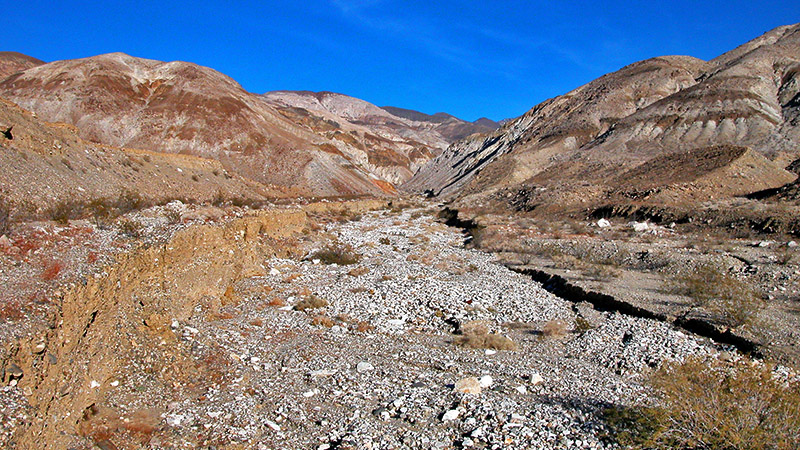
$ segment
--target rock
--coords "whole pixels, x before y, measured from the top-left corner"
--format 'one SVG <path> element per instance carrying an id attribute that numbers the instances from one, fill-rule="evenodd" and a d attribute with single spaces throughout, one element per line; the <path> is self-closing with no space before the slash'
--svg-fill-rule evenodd
<path id="1" fill-rule="evenodd" d="M 493 378 L 488 375 L 484 375 L 486 376 L 482 376 L 479 380 L 480 386 L 482 388 L 488 388 L 492 386 L 493 382 Z"/>
<path id="2" fill-rule="evenodd" d="M 527 388 L 526 388 L 523 386 L 518 386 L 514 388 L 518 393 L 523 394 L 527 394 Z"/>
<path id="3" fill-rule="evenodd" d="M 481 394 L 482 387 L 481 383 L 477 378 L 473 377 L 467 377 L 469 378 L 464 378 L 456 382 L 455 386 L 454 391 L 459 392 L 475 395 Z"/>
<path id="4" fill-rule="evenodd" d="M 277 269 L 272 267 L 269 273 L 270 275 L 275 276 L 281 275 L 281 272 Z"/>
<path id="5" fill-rule="evenodd" d="M 538 373 L 532 373 L 529 377 L 529 382 L 533 385 L 537 385 L 544 382 L 544 380 L 542 376 Z"/>
<path id="6" fill-rule="evenodd" d="M 270 420 L 265 420 L 264 423 L 271 429 L 276 432 L 281 430 L 281 427 L 276 423 Z"/>
<path id="7" fill-rule="evenodd" d="M 356 368 L 357 372 L 362 373 L 373 370 L 374 366 L 368 362 L 359 362 Z"/>
<path id="8" fill-rule="evenodd" d="M 442 419 L 443 422 L 452 421 L 458 418 L 460 411 L 455 409 L 451 410 L 450 410 L 443 414 Z"/>
<path id="9" fill-rule="evenodd" d="M 798 246 L 798 244 L 797 242 L 792 240 L 787 243 L 787 247 L 793 248 Z"/>
<path id="10" fill-rule="evenodd" d="M 606 228 L 611 226 L 611 223 L 606 219 L 599 219 L 596 223 L 598 227 L 602 228 Z"/>
<path id="11" fill-rule="evenodd" d="M 633 227 L 634 231 L 639 232 L 643 232 L 648 230 L 649 226 L 647 222 L 633 222 Z"/>
<path id="12" fill-rule="evenodd" d="M 497 353 L 497 351 L 492 349 L 486 349 L 485 351 L 485 355 L 489 356 L 493 355 Z"/>
<path id="13" fill-rule="evenodd" d="M 758 247 L 763 248 L 767 247 L 772 243 L 769 241 L 760 241 L 757 245 Z"/>
<path id="14" fill-rule="evenodd" d="M 15 378 L 22 378 L 24 374 L 23 370 L 17 365 L 13 363 L 11 363 L 6 369 L 6 375 L 10 378 L 14 379 Z"/>

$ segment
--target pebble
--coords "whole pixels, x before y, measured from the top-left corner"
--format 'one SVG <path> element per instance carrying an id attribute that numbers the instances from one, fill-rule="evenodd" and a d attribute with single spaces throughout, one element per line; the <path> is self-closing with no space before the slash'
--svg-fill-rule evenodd
<path id="1" fill-rule="evenodd" d="M 359 362 L 356 368 L 357 372 L 362 373 L 370 371 L 374 369 L 373 365 L 368 362 Z"/>
<path id="2" fill-rule="evenodd" d="M 452 421 L 456 419 L 457 419 L 460 414 L 459 410 L 454 409 L 448 411 L 442 416 L 442 420 L 443 422 Z"/>

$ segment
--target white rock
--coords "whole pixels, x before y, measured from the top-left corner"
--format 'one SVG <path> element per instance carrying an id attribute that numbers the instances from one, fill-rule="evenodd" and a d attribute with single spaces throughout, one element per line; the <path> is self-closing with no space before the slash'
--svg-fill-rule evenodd
<path id="1" fill-rule="evenodd" d="M 795 241 L 789 241 L 787 244 L 788 247 L 793 248 L 798 246 L 798 243 Z"/>
<path id="2" fill-rule="evenodd" d="M 497 353 L 497 351 L 492 349 L 486 349 L 485 351 L 485 355 L 489 356 L 493 355 Z"/>
<path id="3" fill-rule="evenodd" d="M 648 230 L 649 226 L 647 222 L 635 222 L 634 221 L 633 226 L 634 231 L 639 232 L 643 232 Z"/>
<path id="4" fill-rule="evenodd" d="M 326 369 L 323 369 L 319 370 L 315 370 L 310 372 L 309 375 L 312 377 L 325 377 L 334 375 L 336 372 L 336 370 Z"/>
<path id="5" fill-rule="evenodd" d="M 514 389 L 519 393 L 522 394 L 526 394 L 528 389 L 523 386 L 518 386 Z"/>
<path id="6" fill-rule="evenodd" d="M 387 321 L 388 324 L 394 326 L 403 326 L 405 323 L 405 321 L 401 319 L 391 319 Z"/>
<path id="7" fill-rule="evenodd" d="M 486 376 L 482 376 L 479 380 L 481 389 L 482 388 L 489 388 L 493 383 L 493 378 L 488 375 L 484 375 Z"/>
<path id="8" fill-rule="evenodd" d="M 446 422 L 455 420 L 459 415 L 460 413 L 458 410 L 454 409 L 455 410 L 450 410 L 445 413 L 442 418 L 442 421 Z"/>
<path id="9" fill-rule="evenodd" d="M 93 379 L 90 383 L 90 388 L 96 388 L 101 386 L 102 385 L 98 382 L 94 380 Z"/>
<path id="10" fill-rule="evenodd" d="M 269 273 L 269 274 L 274 276 L 281 275 L 281 272 L 277 269 L 272 267 Z"/>
<path id="11" fill-rule="evenodd" d="M 116 387 L 121 383 L 117 380 L 113 381 L 109 384 L 113 387 Z"/>
<path id="12" fill-rule="evenodd" d="M 362 373 L 373 370 L 374 366 L 368 362 L 363 362 L 363 361 L 358 363 L 356 368 L 357 372 Z"/>
<path id="13" fill-rule="evenodd" d="M 481 394 L 481 382 L 477 378 L 473 377 L 468 377 L 459 380 L 455 383 L 454 391 L 459 392 L 475 395 Z"/>
<path id="14" fill-rule="evenodd" d="M 326 450 L 330 449 L 330 444 L 324 443 L 326 444 L 322 444 L 317 447 L 317 450 Z"/>
<path id="15" fill-rule="evenodd" d="M 606 219 L 599 219 L 596 223 L 598 227 L 603 228 L 610 227 L 611 225 L 611 223 Z"/>
<path id="16" fill-rule="evenodd" d="M 312 259 L 312 263 L 315 265 L 316 265 L 320 264 L 321 260 L 319 259 Z"/>
<path id="17" fill-rule="evenodd" d="M 282 429 L 281 428 L 278 424 L 274 422 L 269 420 L 265 420 L 266 425 L 271 429 L 274 431 L 279 431 Z"/>
<path id="18" fill-rule="evenodd" d="M 303 393 L 303 397 L 309 398 L 312 397 L 318 393 L 319 391 L 318 389 L 314 389 Z"/>
<path id="19" fill-rule="evenodd" d="M 542 376 L 538 373 L 532 373 L 530 376 L 530 380 L 529 380 L 532 385 L 537 385 L 544 382 L 544 380 Z"/>

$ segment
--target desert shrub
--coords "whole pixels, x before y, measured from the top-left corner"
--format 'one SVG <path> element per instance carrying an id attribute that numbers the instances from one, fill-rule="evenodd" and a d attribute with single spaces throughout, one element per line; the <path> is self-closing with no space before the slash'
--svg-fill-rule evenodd
<path id="1" fill-rule="evenodd" d="M 330 328 L 334 326 L 333 320 L 326 316 L 322 315 L 317 315 L 312 318 L 312 325 L 317 326 L 321 326 L 326 328 Z"/>
<path id="2" fill-rule="evenodd" d="M 667 290 L 673 293 L 693 298 L 692 306 L 702 307 L 719 316 L 722 322 L 728 326 L 735 328 L 750 323 L 763 304 L 760 293 L 753 287 L 727 273 L 721 271 L 710 263 L 702 263 L 692 270 L 678 273 L 668 278 L 664 283 Z"/>
<path id="3" fill-rule="evenodd" d="M 140 237 L 142 233 L 143 227 L 139 222 L 127 218 L 123 218 L 117 222 L 118 230 L 123 234 L 129 237 L 136 238 Z"/>
<path id="4" fill-rule="evenodd" d="M 71 219 L 72 220 L 80 218 L 83 212 L 83 207 L 79 202 L 66 200 L 67 201 L 61 201 L 55 204 L 50 210 L 50 218 L 57 223 L 61 225 L 67 225 Z"/>
<path id="5" fill-rule="evenodd" d="M 176 224 L 181 222 L 181 212 L 175 209 L 167 209 L 164 214 L 165 217 L 169 224 Z"/>
<path id="6" fill-rule="evenodd" d="M 328 305 L 327 301 L 313 294 L 299 301 L 294 307 L 295 310 L 300 311 L 304 311 L 308 309 L 317 309 L 322 308 Z"/>
<path id="7" fill-rule="evenodd" d="M 776 377 L 769 365 L 752 363 L 745 360 L 730 364 L 696 358 L 691 358 L 682 363 L 667 363 L 652 376 L 651 382 L 661 404 L 652 408 L 618 409 L 607 410 L 605 415 L 615 439 L 625 448 L 669 449 L 674 448 L 721 450 L 740 449 L 765 450 L 795 450 L 800 442 L 797 432 L 800 427 L 800 382 L 781 380 Z"/>
<path id="8" fill-rule="evenodd" d="M 87 204 L 86 209 L 88 213 L 92 218 L 96 226 L 104 225 L 114 214 L 114 210 L 111 200 L 106 198 L 94 198 Z"/>
<path id="9" fill-rule="evenodd" d="M 0 193 L 0 236 L 4 235 L 10 232 L 11 226 L 10 217 L 11 209 L 11 205 L 6 196 Z"/>
<path id="10" fill-rule="evenodd" d="M 365 266 L 361 266 L 363 267 L 358 267 L 348 271 L 348 275 L 356 277 L 369 273 L 370 269 Z"/>
<path id="11" fill-rule="evenodd" d="M 311 259 L 318 259 L 323 263 L 327 264 L 348 265 L 357 264 L 360 260 L 362 256 L 357 253 L 348 245 L 343 245 L 332 245 L 318 251 L 311 255 Z"/>
<path id="12" fill-rule="evenodd" d="M 583 317 L 579 316 L 575 318 L 575 322 L 574 331 L 581 335 L 594 328 L 589 321 Z"/>
<path id="13" fill-rule="evenodd" d="M 131 211 L 140 209 L 146 206 L 146 203 L 138 192 L 128 189 L 124 189 L 117 198 L 114 205 L 120 215 L 124 214 Z"/>
<path id="14" fill-rule="evenodd" d="M 490 333 L 487 324 L 482 321 L 470 321 L 459 325 L 459 331 L 462 335 L 455 338 L 454 342 L 458 345 L 470 348 L 479 349 L 512 350 L 516 350 L 517 346 L 512 340 L 499 334 Z"/>
<path id="15" fill-rule="evenodd" d="M 563 320 L 559 319 L 555 319 L 549 321 L 542 327 L 541 332 L 543 336 L 548 337 L 554 337 L 563 336 L 567 334 L 569 330 L 567 323 Z"/>

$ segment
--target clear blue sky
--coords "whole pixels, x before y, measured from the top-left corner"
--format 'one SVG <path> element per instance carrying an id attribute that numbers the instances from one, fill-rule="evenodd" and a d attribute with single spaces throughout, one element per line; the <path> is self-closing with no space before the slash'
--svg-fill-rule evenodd
<path id="1" fill-rule="evenodd" d="M 471 121 L 483 115 L 496 120 L 520 115 L 538 103 L 633 62 L 662 54 L 685 54 L 708 60 L 777 26 L 800 22 L 799 1 L 610 2 L 399 0 L 187 1 L 90 1 L 79 2 L 23 0 L 3 8 L 1 50 L 14 50 L 48 61 L 76 58 L 117 51 L 158 60 L 185 60 L 208 66 L 235 78 L 247 90 L 260 93 L 280 89 L 342 92 L 378 104 L 404 107 L 430 113 L 445 111 Z"/>

